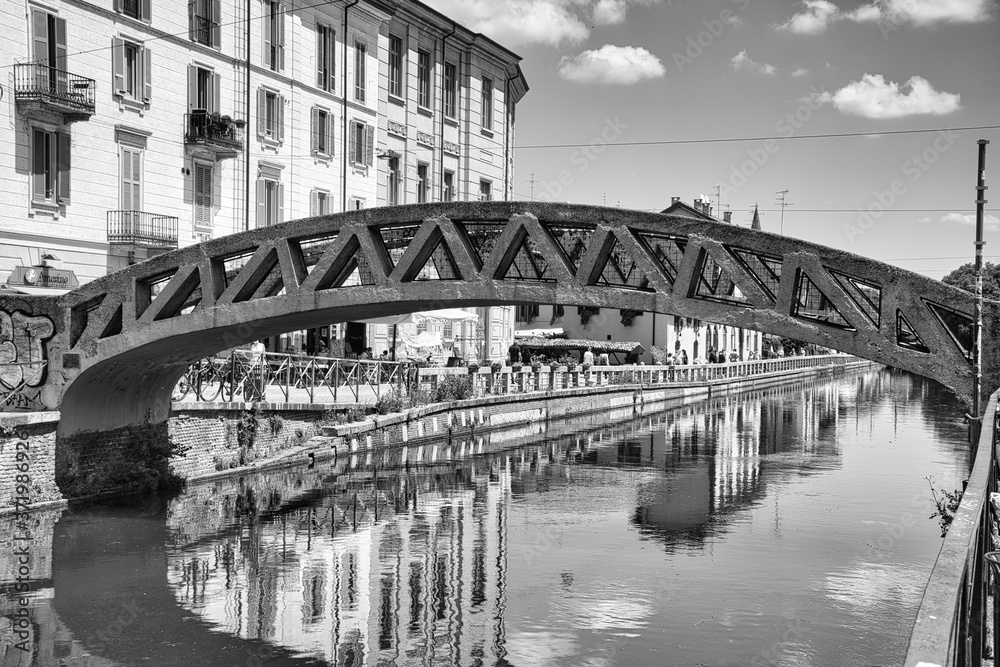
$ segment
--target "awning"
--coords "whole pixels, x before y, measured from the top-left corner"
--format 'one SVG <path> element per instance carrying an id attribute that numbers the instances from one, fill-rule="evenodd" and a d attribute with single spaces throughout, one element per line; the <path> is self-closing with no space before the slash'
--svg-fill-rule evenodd
<path id="1" fill-rule="evenodd" d="M 560 336 L 566 333 L 562 327 L 555 327 L 553 328 L 540 328 L 516 330 L 514 333 L 514 338 L 536 338 Z"/>
<path id="2" fill-rule="evenodd" d="M 27 295 L 48 296 L 57 296 L 66 294 L 71 290 L 62 289 L 39 287 L 16 285 L 16 286 L 4 284 L 0 286 L 0 294 L 8 292 L 18 293 Z"/>
<path id="3" fill-rule="evenodd" d="M 357 321 L 366 324 L 385 324 L 389 325 L 414 324 L 430 320 L 453 321 L 478 321 L 479 315 L 455 308 L 428 311 L 416 312 L 407 314 L 366 319 Z"/>

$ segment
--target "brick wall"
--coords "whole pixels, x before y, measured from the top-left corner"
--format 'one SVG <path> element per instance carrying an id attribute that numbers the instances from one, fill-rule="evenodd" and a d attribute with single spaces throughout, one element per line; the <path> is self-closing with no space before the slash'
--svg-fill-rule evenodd
<path id="1" fill-rule="evenodd" d="M 20 497 L 19 505 L 58 500 L 62 498 L 55 481 L 56 428 L 58 421 L 58 413 L 49 412 L 0 415 L 0 512 L 14 509 Z"/>

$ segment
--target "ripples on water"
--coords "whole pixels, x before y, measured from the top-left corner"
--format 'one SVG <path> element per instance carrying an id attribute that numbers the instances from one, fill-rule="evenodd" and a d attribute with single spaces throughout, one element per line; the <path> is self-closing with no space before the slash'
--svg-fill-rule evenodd
<path id="1" fill-rule="evenodd" d="M 600 415 L 522 429 L 545 432 L 528 442 L 504 434 L 424 448 L 422 465 L 404 465 L 399 451 L 374 456 L 379 468 L 352 461 L 191 486 L 174 500 L 150 498 L 125 506 L 93 506 L 40 516 L 34 548 L 41 554 L 32 600 L 34 655 L 27 656 L 9 646 L 10 629 L 4 630 L 4 665 L 858 665 L 899 665 L 921 592 L 941 544 L 926 475 L 940 488 L 959 488 L 968 465 L 960 407 L 951 395 L 923 378 L 882 371 L 719 398 L 689 406 L 661 406 L 634 420 L 610 423 Z M 3 612 L 10 617 L 16 604 L 9 595 Z"/>

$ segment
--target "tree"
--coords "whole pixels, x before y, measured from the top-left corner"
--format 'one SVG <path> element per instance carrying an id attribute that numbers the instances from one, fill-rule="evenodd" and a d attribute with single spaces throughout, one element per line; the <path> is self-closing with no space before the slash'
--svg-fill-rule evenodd
<path id="1" fill-rule="evenodd" d="M 942 282 L 974 294 L 975 290 L 975 278 L 973 264 L 968 263 L 961 266 L 942 278 Z M 986 262 L 983 267 L 983 295 L 984 299 L 1000 301 L 1000 265 Z"/>

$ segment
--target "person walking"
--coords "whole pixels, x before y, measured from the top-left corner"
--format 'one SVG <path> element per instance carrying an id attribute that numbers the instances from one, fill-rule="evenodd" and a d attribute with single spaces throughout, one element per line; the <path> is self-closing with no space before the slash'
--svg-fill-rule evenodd
<path id="1" fill-rule="evenodd" d="M 510 364 L 516 363 L 521 361 L 521 349 L 516 340 L 509 346 L 508 352 Z"/>
<path id="2" fill-rule="evenodd" d="M 583 355 L 583 364 L 587 366 L 594 366 L 594 355 L 591 347 L 587 347 L 587 348 Z"/>
<path id="3" fill-rule="evenodd" d="M 685 365 L 683 366 L 689 365 L 689 359 L 688 355 L 686 351 L 682 349 L 680 353 L 681 357 L 681 365 Z"/>

